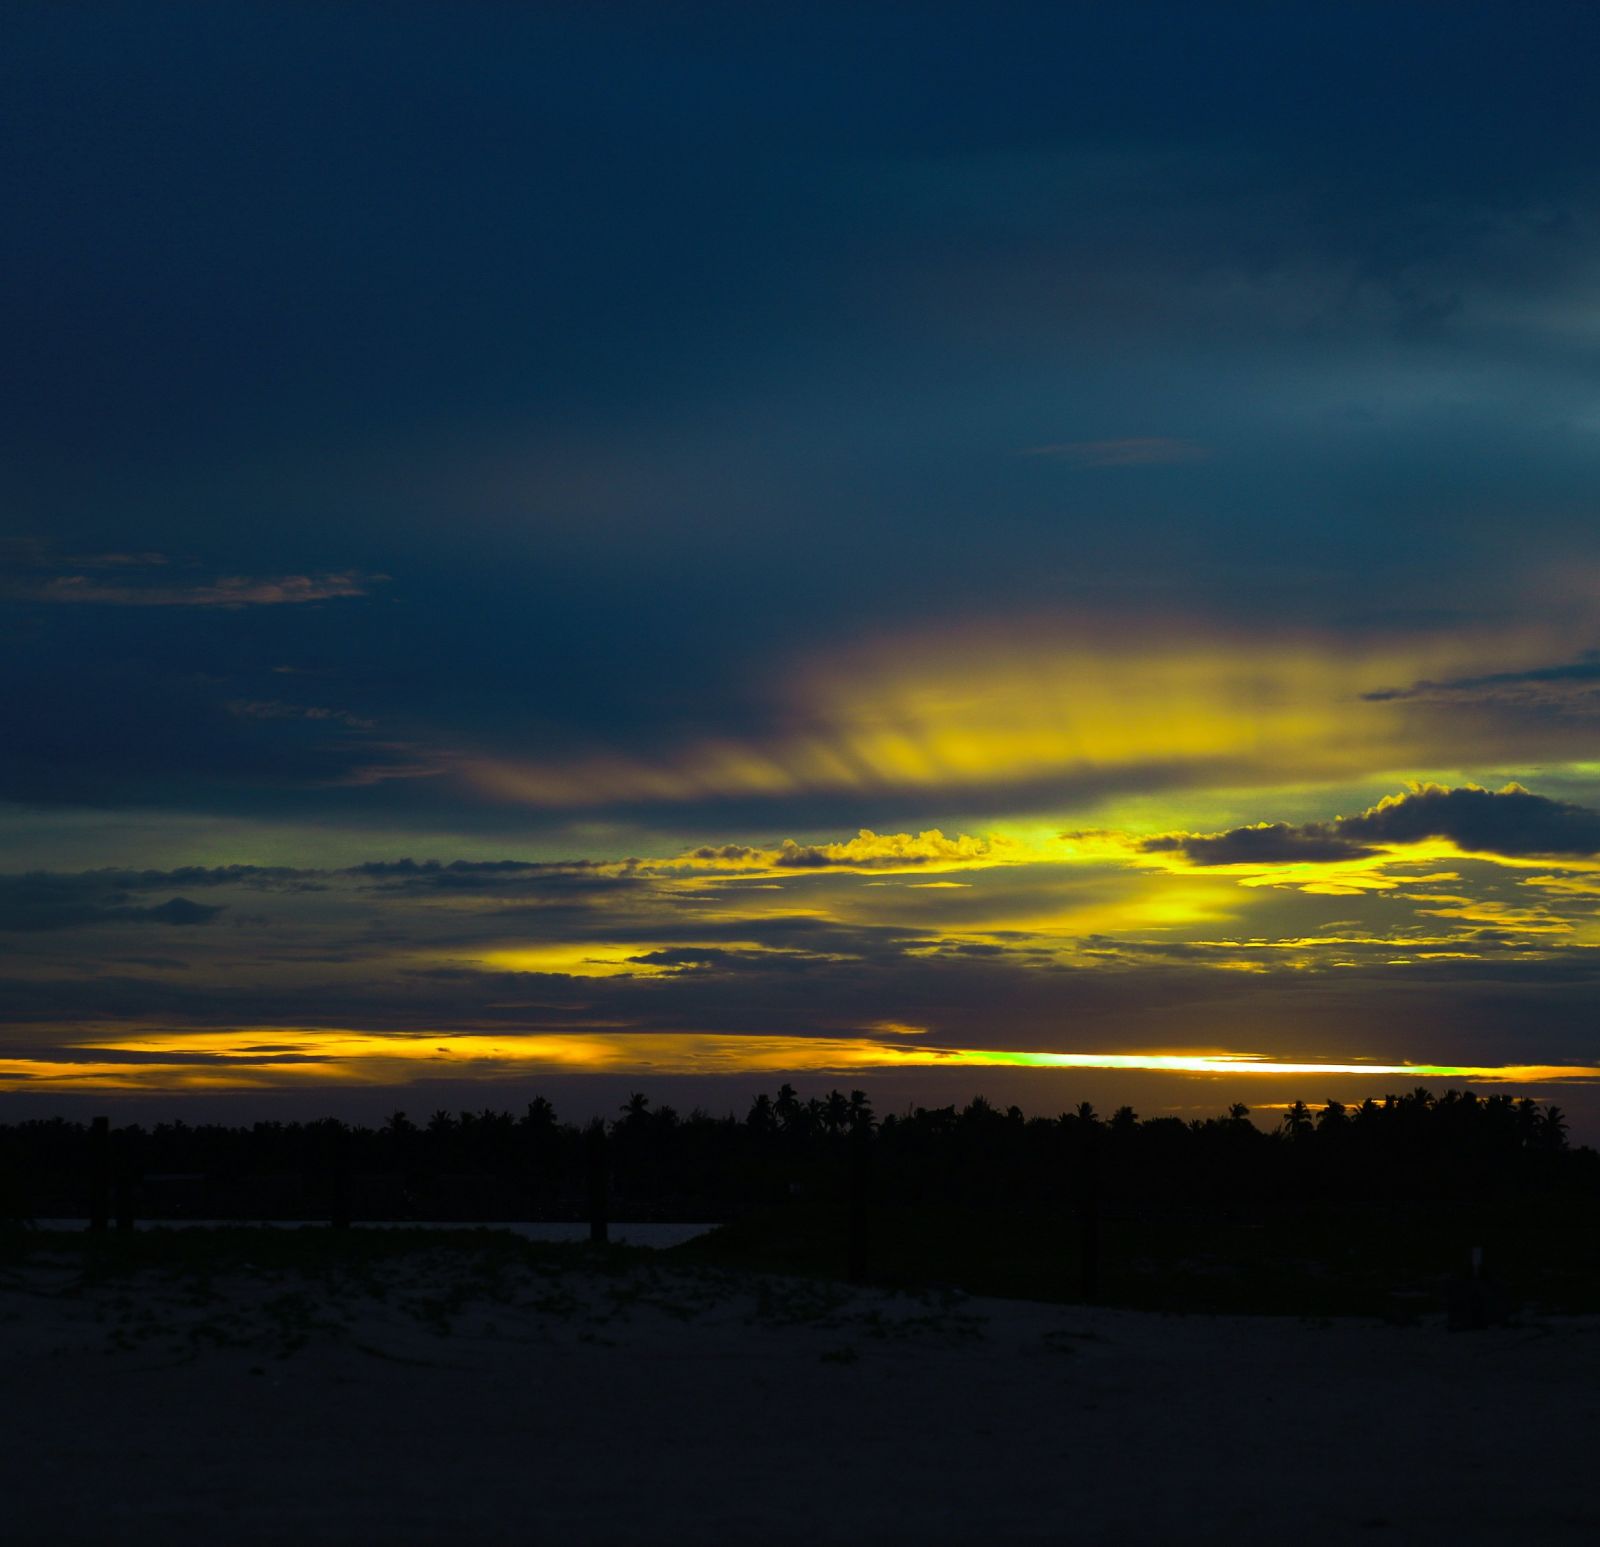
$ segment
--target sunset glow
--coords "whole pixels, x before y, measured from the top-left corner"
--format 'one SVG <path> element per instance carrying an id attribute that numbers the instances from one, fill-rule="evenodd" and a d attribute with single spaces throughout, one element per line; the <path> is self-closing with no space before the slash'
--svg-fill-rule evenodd
<path id="1" fill-rule="evenodd" d="M 1600 567 L 1593 364 L 1595 185 L 1584 7 L 1453 13 L 1289 8 L 1269 25 L 1227 8 L 1021 7 L 737 7 L 737 26 L 673 7 L 420 7 L 372 18 L 244 3 L 206 12 L 33 7 L 11 32 L 14 329 L 0 557 L 7 705 L 0 774 L 0 1120 L 126 1096 L 198 1114 L 234 1090 L 301 1111 L 373 1112 L 402 1087 L 441 1106 L 562 1096 L 609 1114 L 621 1082 L 671 1081 L 683 1106 L 739 1107 L 761 1082 L 859 1080 L 885 1108 L 943 1093 L 941 1069 L 1028 1102 L 1137 1100 L 1171 1114 L 1251 1088 L 1277 1102 L 1404 1081 L 1570 1089 L 1573 1133 L 1599 1139 Z"/>
<path id="2" fill-rule="evenodd" d="M 387 1037 L 343 1029 L 272 1027 L 224 1031 L 157 1032 L 69 1044 L 51 1061 L 18 1059 L 0 1061 L 0 1083 L 29 1089 L 178 1090 L 270 1089 L 309 1084 L 403 1086 L 423 1077 L 492 1082 L 526 1071 L 605 1073 L 637 1077 L 810 1075 L 835 1077 L 913 1069 L 1117 1070 L 1208 1076 L 1349 1076 L 1396 1081 L 1452 1080 L 1529 1085 L 1580 1083 L 1600 1078 L 1600 1067 L 1573 1065 L 1499 1065 L 1302 1061 L 1231 1052 L 1072 1052 L 941 1047 L 920 1040 L 614 1032 L 502 1036 L 447 1032 Z"/>

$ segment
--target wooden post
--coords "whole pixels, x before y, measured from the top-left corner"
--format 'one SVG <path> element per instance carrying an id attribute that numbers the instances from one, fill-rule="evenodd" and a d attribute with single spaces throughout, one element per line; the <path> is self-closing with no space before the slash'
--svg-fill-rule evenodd
<path id="1" fill-rule="evenodd" d="M 1096 1136 L 1091 1133 L 1084 1136 L 1080 1148 L 1079 1198 L 1081 1293 L 1084 1302 L 1092 1304 L 1099 1299 L 1100 1255 Z"/>
<path id="2" fill-rule="evenodd" d="M 329 1222 L 332 1229 L 348 1229 L 351 1223 L 351 1213 L 349 1191 L 349 1135 L 341 1123 L 332 1133 L 329 1169 L 330 1202 L 329 1209 Z"/>
<path id="3" fill-rule="evenodd" d="M 133 1231 L 135 1222 L 134 1213 L 134 1181 L 131 1152 L 125 1129 L 115 1134 L 114 1153 L 115 1170 L 114 1191 L 116 1229 L 119 1233 Z"/>
<path id="4" fill-rule="evenodd" d="M 848 1277 L 853 1284 L 867 1281 L 870 1258 L 870 1226 L 872 1139 L 871 1128 L 863 1122 L 851 1132 L 849 1145 Z"/>
<path id="5" fill-rule="evenodd" d="M 608 1243 L 608 1147 L 604 1121 L 597 1117 L 589 1126 L 585 1138 L 591 1244 L 604 1244 Z"/>
<path id="6" fill-rule="evenodd" d="M 110 1188 L 111 1176 L 109 1119 L 105 1116 L 97 1116 L 92 1119 L 90 1144 L 91 1156 L 91 1194 L 89 1230 L 102 1233 L 108 1228 L 110 1209 Z"/>

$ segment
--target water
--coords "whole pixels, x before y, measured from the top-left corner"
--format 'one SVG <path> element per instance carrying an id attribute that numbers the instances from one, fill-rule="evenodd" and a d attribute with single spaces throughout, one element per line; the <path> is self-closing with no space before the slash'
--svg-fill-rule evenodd
<path id="1" fill-rule="evenodd" d="M 375 1221 L 354 1223 L 353 1229 L 418 1229 L 441 1230 L 490 1229 L 512 1232 L 530 1241 L 553 1243 L 583 1242 L 589 1240 L 590 1228 L 587 1222 L 471 1222 Z M 717 1228 L 711 1223 L 642 1222 L 612 1222 L 609 1227 L 610 1243 L 656 1249 L 667 1249 Z M 137 1220 L 135 1229 L 238 1228 L 329 1228 L 326 1220 Z M 43 1219 L 34 1221 L 37 1229 L 80 1232 L 89 1228 L 87 1219 Z"/>

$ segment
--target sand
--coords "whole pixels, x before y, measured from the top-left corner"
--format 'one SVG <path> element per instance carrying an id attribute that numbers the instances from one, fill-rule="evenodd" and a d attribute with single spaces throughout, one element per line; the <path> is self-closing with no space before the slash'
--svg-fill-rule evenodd
<path id="1" fill-rule="evenodd" d="M 547 1267 L 517 1264 L 486 1281 L 454 1254 L 424 1253 L 351 1274 L 233 1272 L 205 1283 L 152 1270 L 93 1285 L 65 1258 L 0 1271 L 1 1539 L 9 1543 L 1010 1542 L 1600 1542 L 1595 1463 L 1600 1430 L 1600 1318 L 1531 1318 L 1516 1326 L 1453 1335 L 1440 1325 L 1163 1315 L 843 1288 L 631 1258 L 614 1272 L 572 1251 Z"/>

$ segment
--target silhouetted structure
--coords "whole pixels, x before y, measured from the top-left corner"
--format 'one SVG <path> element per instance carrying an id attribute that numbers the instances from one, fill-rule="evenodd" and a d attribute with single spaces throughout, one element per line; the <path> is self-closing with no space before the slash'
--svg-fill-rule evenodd
<path id="1" fill-rule="evenodd" d="M 605 1244 L 608 1240 L 609 1214 L 609 1162 L 606 1131 L 602 1122 L 598 1118 L 590 1124 L 585 1136 L 585 1144 L 589 1207 L 590 1241 L 595 1244 Z"/>
<path id="2" fill-rule="evenodd" d="M 849 1156 L 848 1275 L 852 1282 L 861 1283 L 868 1279 L 871 1256 L 872 1216 L 872 1135 L 869 1123 L 860 1122 L 849 1135 Z"/>
<path id="3" fill-rule="evenodd" d="M 92 1121 L 90 1133 L 91 1145 L 91 1200 L 89 1214 L 89 1229 L 100 1233 L 108 1227 L 110 1208 L 111 1169 L 109 1118 L 97 1115 Z"/>

